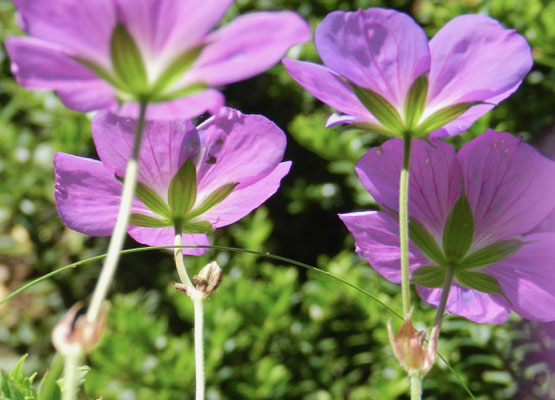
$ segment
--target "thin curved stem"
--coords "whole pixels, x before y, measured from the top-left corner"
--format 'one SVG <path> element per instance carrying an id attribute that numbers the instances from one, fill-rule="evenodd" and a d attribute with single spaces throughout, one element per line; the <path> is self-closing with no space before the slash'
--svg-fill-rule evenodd
<path id="1" fill-rule="evenodd" d="M 450 290 L 454 277 L 454 271 L 455 273 L 454 267 L 448 266 L 446 271 L 444 283 L 441 294 L 440 302 L 438 306 L 433 326 L 439 331 L 445 310 Z"/>
<path id="2" fill-rule="evenodd" d="M 399 215 L 401 262 L 401 277 L 403 312 L 406 316 L 410 311 L 410 293 L 409 270 L 409 231 L 408 214 L 409 180 L 410 159 L 411 145 L 411 137 L 407 135 L 403 140 L 403 163 L 400 178 L 399 201 Z"/>
<path id="3" fill-rule="evenodd" d="M 204 320 L 204 301 L 201 296 L 197 298 L 193 299 L 194 313 L 194 341 L 195 349 L 196 383 L 196 400 L 204 400 L 205 386 L 204 354 L 204 338 L 203 334 Z"/>
<path id="4" fill-rule="evenodd" d="M 184 259 L 182 249 L 183 248 L 177 247 L 174 250 L 174 258 L 178 274 L 183 284 L 188 285 L 194 288 L 194 286 L 188 274 L 184 263 Z M 174 244 L 176 246 L 182 246 L 182 226 L 181 222 L 176 222 L 174 227 L 175 231 Z"/>
<path id="5" fill-rule="evenodd" d="M 134 142 L 131 156 L 127 163 L 118 215 L 108 248 L 107 256 L 105 260 L 86 315 L 87 321 L 92 323 L 96 322 L 100 314 L 101 308 L 106 296 L 111 283 L 115 274 L 125 239 L 133 200 L 135 193 L 136 184 L 138 172 L 138 161 L 140 148 L 144 127 L 147 104 L 145 101 L 140 104 L 140 111 L 135 130 Z"/>

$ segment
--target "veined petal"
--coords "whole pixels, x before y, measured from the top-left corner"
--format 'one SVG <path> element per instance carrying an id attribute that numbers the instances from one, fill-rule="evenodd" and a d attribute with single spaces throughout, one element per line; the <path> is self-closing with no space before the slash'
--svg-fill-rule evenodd
<path id="1" fill-rule="evenodd" d="M 199 81 L 218 86 L 246 79 L 256 75 L 275 65 L 285 54 L 291 46 L 310 40 L 311 36 L 309 25 L 297 14 L 292 12 L 256 12 L 239 17 L 210 35 L 207 46 L 201 53 L 191 72 Z"/>
<path id="2" fill-rule="evenodd" d="M 399 226 L 395 216 L 385 212 L 368 211 L 366 212 L 358 212 L 346 214 L 339 214 L 339 218 L 343 221 L 355 239 L 356 247 L 356 252 L 362 257 L 367 260 L 372 267 L 384 277 L 392 282 L 397 283 L 401 283 L 400 251 Z M 429 265 L 430 261 L 424 256 L 412 242 L 409 243 L 409 263 L 411 271 L 421 266 Z"/>
<path id="3" fill-rule="evenodd" d="M 372 90 L 385 98 L 401 111 L 410 87 L 417 77 L 427 72 L 430 66 L 430 55 L 426 36 L 422 29 L 406 14 L 391 10 L 373 8 L 366 11 L 350 12 L 337 11 L 329 14 L 316 29 L 315 38 L 316 47 L 325 65 L 329 68 L 358 86 Z"/>
<path id="4" fill-rule="evenodd" d="M 555 286 L 555 270 L 554 266 L 555 254 L 555 233 L 538 233 L 524 236 L 522 240 L 526 243 L 517 253 L 509 257 L 483 269 L 482 271 L 496 278 L 511 303 L 511 308 L 526 319 L 546 322 L 555 320 L 555 294 L 553 290 Z"/>
<path id="5" fill-rule="evenodd" d="M 111 33 L 116 24 L 116 13 L 112 0 L 66 0 L 48 1 L 26 0 L 14 0 L 23 28 L 26 32 L 35 37 L 61 46 L 76 56 L 80 56 L 107 68 L 111 67 L 109 46 Z"/>
<path id="6" fill-rule="evenodd" d="M 61 101 L 69 108 L 79 112 L 85 112 L 108 108 L 116 104 L 115 94 L 113 88 L 105 82 L 100 80 L 96 80 L 92 81 L 82 81 L 73 85 L 69 88 L 58 89 L 56 92 Z"/>
<path id="7" fill-rule="evenodd" d="M 524 38 L 513 30 L 505 29 L 495 20 L 483 15 L 462 15 L 448 22 L 430 41 L 430 47 L 432 60 L 429 80 L 430 84 L 427 109 L 424 115 L 429 115 L 438 109 L 457 103 L 479 101 L 497 104 L 515 90 L 532 67 L 533 62 L 529 45 Z"/>
<path id="8" fill-rule="evenodd" d="M 440 243 L 445 222 L 452 207 L 460 195 L 461 187 L 461 171 L 453 148 L 446 143 L 436 140 L 430 145 L 423 141 L 414 140 L 412 145 L 410 167 L 409 190 L 409 216 L 422 224 Z M 401 139 L 392 139 L 385 142 L 381 147 L 371 149 L 357 162 L 356 171 L 364 186 L 380 205 L 397 211 L 399 200 L 399 184 L 402 161 L 403 144 Z"/>
<path id="9" fill-rule="evenodd" d="M 507 133 L 488 130 L 463 147 L 457 155 L 463 171 L 465 190 L 474 215 L 475 233 L 472 249 L 477 249 L 498 241 L 526 233 L 539 224 L 555 206 L 555 187 L 552 180 L 555 175 L 555 163 L 542 156 L 529 145 Z"/>
<path id="10" fill-rule="evenodd" d="M 447 303 L 446 309 L 449 313 L 462 316 L 472 321 L 479 323 L 493 323 L 500 324 L 506 321 L 510 314 L 510 310 L 504 299 L 499 295 L 494 295 L 481 292 L 461 286 L 454 282 L 451 287 Z M 440 301 L 442 289 L 432 288 L 428 288 L 416 285 L 418 293 L 422 299 L 432 306 L 437 307 Z"/>
<path id="11" fill-rule="evenodd" d="M 130 236 L 138 242 L 148 246 L 169 246 L 174 244 L 175 232 L 173 228 L 150 228 L 134 226 L 130 225 L 128 231 Z M 210 245 L 207 235 L 203 234 L 182 234 L 182 245 Z M 183 254 L 188 255 L 200 256 L 205 253 L 208 249 L 196 248 L 183 248 Z"/>
<path id="12" fill-rule="evenodd" d="M 258 181 L 241 189 L 235 190 L 219 204 L 201 216 L 200 219 L 208 221 L 216 228 L 228 225 L 239 220 L 261 205 L 279 189 L 281 179 L 289 172 L 291 166 L 291 162 L 282 162 L 270 173 Z"/>
<path id="13" fill-rule="evenodd" d="M 116 219 L 120 204 L 122 185 L 114 176 L 112 172 L 99 161 L 75 156 L 63 153 L 57 153 L 54 158 L 56 177 L 55 196 L 58 212 L 64 224 L 74 230 L 92 236 L 106 236 L 111 235 Z M 139 201 L 135 200 L 131 211 L 151 215 L 150 211 Z"/>
<path id="14" fill-rule="evenodd" d="M 222 108 L 221 112 L 198 127 L 202 151 L 197 160 L 197 177 L 199 186 L 197 200 L 199 204 L 209 195 L 224 184 L 237 183 L 235 190 L 239 190 L 259 180 L 274 170 L 283 158 L 286 142 L 285 134 L 271 121 L 261 115 L 245 115 L 235 110 L 228 108 Z"/>
<path id="15" fill-rule="evenodd" d="M 183 120 L 174 122 L 148 121 L 145 125 L 140 153 L 138 181 L 157 192 L 162 199 L 167 200 L 167 192 L 171 180 L 182 164 L 197 153 L 200 143 L 197 132 L 190 120 Z M 122 118 L 103 110 L 94 118 L 92 124 L 93 139 L 100 158 L 104 164 L 120 177 L 124 178 L 126 165 L 132 150 L 136 120 L 126 118 Z"/>

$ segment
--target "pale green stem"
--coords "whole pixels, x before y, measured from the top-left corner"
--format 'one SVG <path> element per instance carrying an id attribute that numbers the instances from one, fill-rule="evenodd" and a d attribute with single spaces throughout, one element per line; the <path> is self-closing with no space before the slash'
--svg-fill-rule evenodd
<path id="1" fill-rule="evenodd" d="M 64 355 L 64 381 L 62 395 L 62 400 L 75 400 L 77 395 L 78 390 L 79 382 L 77 382 L 77 371 L 81 355 L 77 353 L 72 353 Z"/>
<path id="2" fill-rule="evenodd" d="M 178 274 L 183 284 L 190 285 L 193 289 L 194 287 L 185 267 L 182 248 L 174 248 L 174 258 Z M 177 221 L 174 227 L 175 231 L 174 244 L 176 246 L 182 246 L 182 226 L 181 222 Z"/>
<path id="3" fill-rule="evenodd" d="M 451 266 L 448 266 L 445 274 L 445 278 L 444 283 L 441 294 L 440 302 L 438 306 L 433 326 L 439 331 L 441 324 L 443 316 L 445 312 L 446 305 L 454 277 L 455 268 Z"/>
<path id="4" fill-rule="evenodd" d="M 96 322 L 99 316 L 102 306 L 115 273 L 126 236 L 132 204 L 135 193 L 136 184 L 138 172 L 138 161 L 140 148 L 144 127 L 147 103 L 141 103 L 139 117 L 136 124 L 134 142 L 131 156 L 127 163 L 122 192 L 120 206 L 115 225 L 108 248 L 107 255 L 104 261 L 101 273 L 96 286 L 86 315 L 87 321 L 92 323 Z"/>
<path id="5" fill-rule="evenodd" d="M 403 314 L 406 315 L 410 312 L 410 293 L 409 270 L 409 234 L 408 211 L 409 177 L 410 158 L 411 146 L 411 137 L 407 135 L 403 140 L 403 163 L 400 177 L 399 206 L 399 225 L 401 257 L 401 284 L 402 292 Z"/>
<path id="6" fill-rule="evenodd" d="M 195 353 L 196 375 L 196 400 L 204 400 L 205 384 L 204 357 L 204 348 L 203 325 L 203 306 L 204 300 L 200 297 L 193 299 L 194 311 L 194 333 Z"/>
<path id="7" fill-rule="evenodd" d="M 422 398 L 422 378 L 417 374 L 411 374 L 413 375 L 409 375 L 411 390 L 411 400 L 421 400 Z"/>

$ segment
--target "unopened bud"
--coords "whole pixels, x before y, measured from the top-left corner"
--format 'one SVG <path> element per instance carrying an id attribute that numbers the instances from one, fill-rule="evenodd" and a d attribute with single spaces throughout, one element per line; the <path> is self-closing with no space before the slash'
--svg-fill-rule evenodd
<path id="1" fill-rule="evenodd" d="M 204 299 L 208 298 L 218 287 L 220 284 L 222 276 L 222 271 L 217 262 L 213 261 L 202 268 L 199 274 L 194 276 L 193 280 L 196 285 L 196 290 L 201 293 Z"/>
<path id="2" fill-rule="evenodd" d="M 106 322 L 107 312 L 107 308 L 103 309 L 97 321 L 93 322 L 89 322 L 84 314 L 78 313 L 83 306 L 80 302 L 73 305 L 56 326 L 52 333 L 52 342 L 57 351 L 65 355 L 76 355 L 89 353 L 95 346 L 99 340 Z"/>
<path id="3" fill-rule="evenodd" d="M 422 377 L 427 374 L 435 362 L 436 356 L 438 336 L 438 330 L 435 326 L 432 330 L 431 337 L 426 347 L 425 340 L 426 334 L 424 331 L 414 332 L 412 324 L 412 310 L 405 318 L 395 338 L 391 326 L 391 321 L 388 321 L 388 328 L 389 338 L 395 355 L 402 367 L 409 375 L 416 374 Z"/>

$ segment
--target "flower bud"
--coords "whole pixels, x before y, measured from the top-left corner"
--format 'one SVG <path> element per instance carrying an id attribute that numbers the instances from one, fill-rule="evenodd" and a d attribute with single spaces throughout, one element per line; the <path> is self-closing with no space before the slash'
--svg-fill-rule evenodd
<path id="1" fill-rule="evenodd" d="M 196 285 L 196 289 L 201 293 L 204 299 L 208 298 L 218 287 L 220 284 L 222 276 L 222 271 L 217 262 L 213 261 L 205 266 L 199 273 L 200 274 L 194 276 L 193 280 Z"/>
<path id="2" fill-rule="evenodd" d="M 389 338 L 395 355 L 404 370 L 410 375 L 416 374 L 422 377 L 429 371 L 435 362 L 437 347 L 438 333 L 439 331 L 435 326 L 432 330 L 431 337 L 427 346 L 424 345 L 426 333 L 424 331 L 414 332 L 412 324 L 412 310 L 405 318 L 395 338 L 394 337 L 391 325 L 391 321 L 388 321 L 388 328 Z"/>

